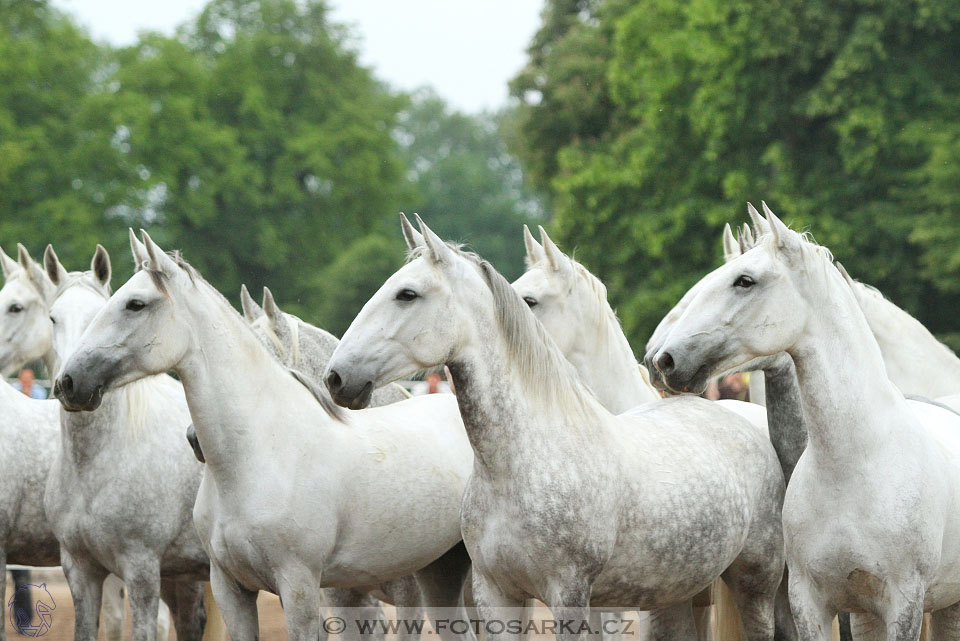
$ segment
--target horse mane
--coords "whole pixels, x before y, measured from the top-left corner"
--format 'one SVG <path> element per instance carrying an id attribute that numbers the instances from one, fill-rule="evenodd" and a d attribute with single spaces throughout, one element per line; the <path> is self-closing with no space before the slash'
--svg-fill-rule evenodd
<path id="1" fill-rule="evenodd" d="M 521 380 L 527 382 L 526 392 L 538 398 L 545 408 L 557 409 L 562 413 L 579 415 L 587 412 L 590 405 L 599 405 L 573 366 L 563 355 L 543 326 L 507 280 L 488 262 L 475 253 L 463 250 L 459 244 L 446 243 L 456 254 L 478 269 L 493 297 L 498 327 L 507 347 L 508 362 Z M 422 256 L 427 248 L 421 246 L 409 251 L 408 261 Z M 554 384 L 542 384 L 549 380 Z"/>
<path id="2" fill-rule="evenodd" d="M 257 345 L 264 350 L 269 358 L 279 361 L 262 344 L 255 334 L 251 325 L 243 319 L 222 293 L 214 287 L 194 268 L 183 258 L 178 250 L 167 253 L 175 264 L 187 274 L 196 288 L 201 284 L 219 300 L 231 312 L 242 321 L 241 325 L 253 335 Z M 297 370 L 280 363 L 295 380 L 305 387 L 318 402 L 328 416 L 341 423 L 346 423 L 347 414 L 344 409 L 336 405 L 326 390 L 320 388 Z M 146 260 L 140 264 L 140 269 L 147 272 L 158 289 L 166 295 L 168 294 L 164 281 L 168 276 L 162 270 L 152 265 L 152 261 Z"/>

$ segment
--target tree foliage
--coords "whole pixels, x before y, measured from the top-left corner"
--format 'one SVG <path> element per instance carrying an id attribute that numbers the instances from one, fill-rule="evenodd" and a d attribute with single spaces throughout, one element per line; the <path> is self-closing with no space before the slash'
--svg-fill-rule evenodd
<path id="1" fill-rule="evenodd" d="M 744 202 L 764 199 L 796 227 L 809 227 L 857 277 L 876 285 L 939 333 L 954 331 L 960 266 L 958 129 L 954 119 L 960 94 L 960 68 L 953 56 L 960 46 L 960 4 L 919 1 L 898 5 L 856 1 L 789 0 L 782 2 L 699 0 L 688 3 L 654 0 L 578 3 L 550 0 L 546 25 L 557 11 L 570 17 L 544 42 L 535 42 L 529 67 L 514 81 L 514 93 L 525 99 L 522 155 L 541 184 L 549 185 L 558 237 L 606 280 L 635 346 L 643 344 L 653 327 L 684 290 L 719 261 L 719 234 L 724 222 L 744 220 Z M 590 46 L 570 47 L 576 40 Z"/>
<path id="2" fill-rule="evenodd" d="M 254 288 L 268 284 L 283 307 L 333 331 L 343 331 L 363 303 L 403 259 L 397 212 L 418 210 L 442 232 L 466 239 L 516 269 L 519 265 L 519 222 L 535 201 L 522 189 L 518 163 L 505 153 L 495 117 L 454 114 L 436 96 L 424 94 L 414 99 L 392 92 L 359 64 L 347 30 L 331 22 L 323 0 L 212 0 L 195 20 L 182 26 L 175 37 L 144 33 L 135 45 L 119 49 L 98 45 L 44 0 L 0 0 L 0 239 L 9 253 L 19 240 L 37 256 L 49 241 L 71 269 L 86 265 L 97 241 L 113 252 L 118 282 L 128 275 L 126 227 L 146 227 L 163 248 L 178 248 L 219 289 L 234 301 L 242 281 Z M 509 227 L 511 243 L 500 246 Z"/>

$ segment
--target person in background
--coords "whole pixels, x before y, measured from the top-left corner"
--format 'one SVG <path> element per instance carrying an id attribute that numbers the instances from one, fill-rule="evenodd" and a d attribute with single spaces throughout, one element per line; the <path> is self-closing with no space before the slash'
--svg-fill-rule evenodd
<path id="1" fill-rule="evenodd" d="M 48 390 L 41 385 L 35 382 L 35 376 L 32 369 L 24 368 L 20 373 L 17 381 L 13 382 L 13 387 L 33 399 L 43 400 L 48 398 Z"/>
<path id="2" fill-rule="evenodd" d="M 425 380 L 414 385 L 411 392 L 414 396 L 427 394 L 442 393 L 451 393 L 451 386 L 445 381 L 439 371 L 433 370 L 427 373 Z"/>

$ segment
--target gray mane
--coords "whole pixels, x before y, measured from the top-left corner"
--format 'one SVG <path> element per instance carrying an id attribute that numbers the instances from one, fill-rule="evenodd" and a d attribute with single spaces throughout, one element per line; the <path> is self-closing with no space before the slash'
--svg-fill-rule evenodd
<path id="1" fill-rule="evenodd" d="M 475 253 L 463 250 L 461 245 L 446 243 L 452 251 L 478 269 L 493 296 L 498 327 L 507 347 L 507 352 L 510 363 L 521 380 L 531 383 L 527 389 L 531 395 L 539 396 L 544 407 L 557 409 L 566 413 L 583 414 L 591 403 L 596 403 L 588 387 L 583 384 L 577 371 L 563 355 L 543 326 L 507 280 L 488 262 Z M 422 256 L 427 249 L 421 245 L 408 253 L 408 261 Z M 548 380 L 553 384 L 543 384 Z"/>

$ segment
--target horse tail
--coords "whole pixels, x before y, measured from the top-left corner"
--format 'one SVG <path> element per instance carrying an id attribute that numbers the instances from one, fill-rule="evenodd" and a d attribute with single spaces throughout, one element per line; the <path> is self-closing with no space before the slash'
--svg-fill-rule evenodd
<path id="1" fill-rule="evenodd" d="M 733 595 L 722 580 L 717 578 L 711 587 L 712 599 L 715 606 L 713 621 L 713 640 L 718 641 L 744 641 L 744 635 L 739 612 L 734 602 Z"/>

